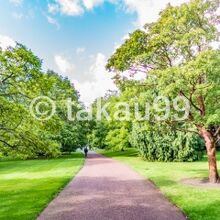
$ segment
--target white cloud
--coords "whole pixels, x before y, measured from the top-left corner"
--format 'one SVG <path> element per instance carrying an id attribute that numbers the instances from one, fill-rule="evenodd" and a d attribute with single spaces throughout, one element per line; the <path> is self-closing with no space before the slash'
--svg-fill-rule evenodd
<path id="1" fill-rule="evenodd" d="M 151 11 L 154 4 L 152 0 L 123 0 L 123 1 L 128 12 L 136 12 L 137 14 L 137 25 L 139 26 L 143 26 L 146 22 L 148 18 L 151 13 L 150 11 Z"/>
<path id="2" fill-rule="evenodd" d="M 105 0 L 82 0 L 84 5 L 87 10 L 91 10 L 95 7 L 104 3 Z"/>
<path id="3" fill-rule="evenodd" d="M 141 81 L 145 79 L 146 79 L 146 73 L 144 73 L 140 71 L 139 71 L 135 74 L 133 75 L 132 76 L 130 71 L 124 71 L 124 72 L 120 74 L 122 75 L 120 76 L 125 77 L 130 80 L 137 80 Z"/>
<path id="4" fill-rule="evenodd" d="M 71 74 L 72 74 L 75 68 L 75 66 L 71 63 L 63 56 L 59 55 L 55 55 L 54 58 L 56 64 L 60 72 L 64 75 L 70 78 L 71 78 Z"/>
<path id="5" fill-rule="evenodd" d="M 48 4 L 48 12 L 51 13 L 55 13 L 59 11 L 59 5 L 55 4 Z"/>
<path id="6" fill-rule="evenodd" d="M 22 4 L 23 2 L 23 0 L 10 0 L 8 1 L 12 3 L 16 6 L 18 6 Z"/>
<path id="7" fill-rule="evenodd" d="M 0 48 L 1 46 L 2 50 L 5 50 L 9 47 L 15 47 L 16 45 L 16 43 L 13 39 L 9 37 L 4 35 L 0 35 Z"/>
<path id="8" fill-rule="evenodd" d="M 123 0 L 124 3 L 127 8 L 128 12 L 136 12 L 138 17 L 137 20 L 136 25 L 140 27 L 141 27 L 147 23 L 150 22 L 152 22 L 159 18 L 159 12 L 165 8 L 168 3 L 170 3 L 173 5 L 180 5 L 181 3 L 188 2 L 187 0 L 143 0 Z"/>
<path id="9" fill-rule="evenodd" d="M 52 4 L 48 4 L 48 10 L 50 13 L 54 13 L 59 11 L 62 14 L 70 16 L 75 16 L 80 15 L 84 13 L 84 10 L 80 3 L 80 0 L 56 0 L 56 3 Z"/>
<path id="10" fill-rule="evenodd" d="M 78 0 L 58 0 L 58 2 L 60 5 L 61 11 L 63 14 L 70 15 L 81 15 L 83 13 L 83 9 L 80 5 L 80 1 Z"/>
<path id="11" fill-rule="evenodd" d="M 123 7 L 127 13 L 136 13 L 137 17 L 136 26 L 141 27 L 146 23 L 155 21 L 159 16 L 159 12 L 166 7 L 167 4 L 170 3 L 173 5 L 179 5 L 182 3 L 190 1 L 188 0 L 55 0 L 55 3 L 51 4 L 48 4 L 48 10 L 50 13 L 54 13 L 59 12 L 62 14 L 72 16 L 82 15 L 86 10 L 91 10 L 95 7 L 101 5 L 106 2 L 109 2 L 116 5 L 118 7 L 124 6 Z M 16 1 L 20 1 L 18 0 L 13 0 Z"/>
<path id="12" fill-rule="evenodd" d="M 88 106 L 97 98 L 105 95 L 108 90 L 115 90 L 117 89 L 111 78 L 113 76 L 108 72 L 106 71 L 105 66 L 107 60 L 106 59 L 105 55 L 101 54 L 103 53 L 98 53 L 95 57 L 94 63 L 90 66 L 90 67 L 87 74 L 93 76 L 94 80 L 95 81 L 88 81 L 81 83 L 75 80 L 73 80 L 73 82 L 76 88 L 80 93 L 81 97 L 79 98 Z"/>
<path id="13" fill-rule="evenodd" d="M 213 42 L 209 45 L 214 49 L 220 49 L 220 42 L 218 41 L 214 41 L 216 42 Z"/>
<path id="14" fill-rule="evenodd" d="M 60 26 L 56 19 L 53 18 L 49 16 L 47 16 L 47 19 L 48 23 L 49 23 L 56 26 L 57 30 L 58 28 L 59 30 Z"/>
<path id="15" fill-rule="evenodd" d="M 55 0 L 55 2 L 51 4 L 50 2 L 48 5 L 48 12 L 50 13 L 54 13 L 59 12 L 62 14 L 70 16 L 77 16 L 83 14 L 85 10 L 84 9 L 88 10 L 92 10 L 95 7 L 104 3 L 106 1 L 104 0 Z"/>
<path id="16" fill-rule="evenodd" d="M 76 53 L 79 54 L 81 54 L 85 52 L 86 50 L 86 48 L 82 47 L 80 47 L 76 49 Z"/>

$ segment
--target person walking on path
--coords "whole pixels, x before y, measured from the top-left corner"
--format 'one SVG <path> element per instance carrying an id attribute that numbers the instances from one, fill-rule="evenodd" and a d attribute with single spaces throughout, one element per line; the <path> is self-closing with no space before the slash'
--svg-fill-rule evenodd
<path id="1" fill-rule="evenodd" d="M 85 158 L 87 158 L 88 151 L 88 147 L 86 146 L 84 149 Z"/>

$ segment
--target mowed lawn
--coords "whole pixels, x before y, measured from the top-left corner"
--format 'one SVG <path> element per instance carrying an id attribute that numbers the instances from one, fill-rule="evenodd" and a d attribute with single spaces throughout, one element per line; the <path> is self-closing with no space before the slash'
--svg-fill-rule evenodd
<path id="1" fill-rule="evenodd" d="M 144 161 L 137 157 L 137 151 L 134 149 L 130 149 L 124 152 L 101 152 L 105 155 L 121 161 L 127 164 L 132 168 L 145 177 L 149 179 L 154 182 L 157 187 L 164 193 L 167 198 L 183 210 L 184 213 L 192 220 L 220 220 L 220 188 L 195 187 L 193 186 L 184 185 L 180 180 L 187 178 L 201 178 L 208 176 L 208 165 L 206 156 L 203 161 L 197 162 L 189 162 L 185 163 L 179 162 L 166 163 L 158 162 L 150 162 Z M 220 167 L 220 153 L 218 153 L 218 157 L 219 165 Z"/>
<path id="2" fill-rule="evenodd" d="M 15 161 L 4 161 L 0 162 L 0 219 L 11 220 L 22 220 L 35 219 L 38 215 L 47 205 L 59 192 L 73 177 L 83 165 L 84 161 L 83 156 L 79 153 L 75 153 L 70 156 L 66 156 L 58 159 L 44 160 Z"/>

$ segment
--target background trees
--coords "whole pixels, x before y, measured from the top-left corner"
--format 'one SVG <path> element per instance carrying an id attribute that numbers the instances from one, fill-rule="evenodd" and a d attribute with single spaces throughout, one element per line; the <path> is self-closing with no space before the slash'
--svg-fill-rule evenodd
<path id="1" fill-rule="evenodd" d="M 108 104 L 107 111 L 111 116 L 111 120 L 107 120 L 104 116 L 101 121 L 94 121 L 91 130 L 91 134 L 89 137 L 89 143 L 91 147 L 97 148 L 117 150 L 123 150 L 131 146 L 137 148 L 141 157 L 149 161 L 195 161 L 201 159 L 204 151 L 204 143 L 200 137 L 194 133 L 186 133 L 178 129 L 179 127 L 171 127 L 162 122 L 160 123 L 156 123 L 152 121 L 138 121 L 133 117 L 128 121 L 116 121 L 113 116 L 116 110 L 115 107 L 119 102 L 126 101 L 130 106 L 130 112 L 134 117 L 134 108 L 133 110 L 134 103 L 138 103 L 141 111 L 142 104 L 145 104 L 147 98 L 146 93 L 140 92 L 143 87 L 139 86 L 133 82 L 130 86 L 123 90 L 120 95 L 118 94 L 113 94 L 107 98 L 103 104 Z M 93 113 L 96 114 L 96 103 L 94 103 Z"/>

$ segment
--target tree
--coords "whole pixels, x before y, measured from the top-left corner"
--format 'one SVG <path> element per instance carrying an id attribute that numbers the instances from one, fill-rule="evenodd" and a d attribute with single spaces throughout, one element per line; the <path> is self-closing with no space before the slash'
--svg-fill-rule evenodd
<path id="1" fill-rule="evenodd" d="M 211 0 L 192 0 L 187 4 L 183 4 L 179 7 L 175 7 L 168 5 L 166 9 L 160 13 L 160 17 L 157 22 L 145 25 L 145 31 L 138 30 L 131 34 L 129 39 L 121 46 L 109 60 L 107 66 L 108 70 L 116 72 L 118 76 L 122 71 L 129 71 L 133 73 L 145 72 L 147 77 L 142 86 L 148 91 L 149 98 L 156 95 L 165 95 L 171 100 L 178 96 L 182 96 L 188 100 L 190 104 L 189 118 L 181 122 L 183 127 L 187 127 L 189 132 L 197 132 L 204 140 L 208 156 L 209 166 L 209 180 L 214 183 L 218 182 L 219 177 L 216 160 L 216 144 L 220 139 L 220 103 L 217 98 L 220 93 L 220 77 L 219 73 L 220 49 L 214 49 L 212 46 L 218 39 L 219 34 L 216 26 L 220 21 L 216 12 L 219 8 L 219 1 Z M 180 126 L 180 122 L 177 123 L 173 120 L 174 112 L 171 108 L 171 117 L 166 120 L 166 124 Z"/>
<path id="2" fill-rule="evenodd" d="M 71 152 L 87 144 L 87 127 L 86 123 L 88 122 L 74 120 L 70 122 L 68 119 L 66 101 L 67 103 L 67 99 L 71 99 L 72 103 L 72 113 L 73 115 L 77 113 L 77 111 L 81 110 L 85 107 L 79 103 L 79 94 L 75 89 L 73 85 L 68 78 L 64 78 L 58 74 L 51 70 L 50 69 L 47 73 L 48 80 L 47 81 L 51 83 L 50 86 L 50 97 L 54 100 L 56 100 L 56 111 L 62 123 L 61 130 L 60 128 L 59 134 L 56 139 L 61 145 L 61 152 Z"/>
<path id="3" fill-rule="evenodd" d="M 0 153 L 6 156 L 18 157 L 22 159 L 44 157 L 55 157 L 59 155 L 61 146 L 64 142 L 65 138 L 65 145 L 70 145 L 73 147 L 77 147 L 85 141 L 86 134 L 84 131 L 83 124 L 79 122 L 76 123 L 67 121 L 67 111 L 66 100 L 70 97 L 75 104 L 73 109 L 77 111 L 79 102 L 79 95 L 69 80 L 60 76 L 52 71 L 45 73 L 42 71 L 41 66 L 42 61 L 23 45 L 17 44 L 15 48 L 9 48 L 3 51 L 0 47 Z M 40 96 L 46 96 L 55 102 L 56 102 L 56 113 L 49 119 L 45 121 L 36 119 L 30 112 L 30 105 L 33 99 Z M 66 138 L 64 130 L 68 125 L 71 138 L 76 137 L 76 139 Z M 42 105 L 40 110 L 49 110 L 46 105 Z M 63 138 L 57 138 L 61 136 Z"/>
<path id="4" fill-rule="evenodd" d="M 4 51 L 0 49 L 0 96 L 1 102 L 0 107 L 1 111 L 0 120 L 0 150 L 7 156 L 19 157 L 24 159 L 29 158 L 35 158 L 39 156 L 56 156 L 60 150 L 57 143 L 49 137 L 57 132 L 58 132 L 60 124 L 55 116 L 50 120 L 44 123 L 33 118 L 29 110 L 30 103 L 33 98 L 40 96 L 48 91 L 48 87 L 45 79 L 46 75 L 41 70 L 41 60 L 37 57 L 29 50 L 22 45 L 18 44 L 15 48 L 9 48 Z"/>
<path id="5" fill-rule="evenodd" d="M 96 122 L 94 127 L 91 130 L 91 132 L 88 136 L 89 144 L 91 148 L 95 148 L 104 149 L 107 147 L 106 138 L 107 135 L 109 131 L 108 126 L 108 124 L 104 121 L 99 121 L 101 122 Z"/>
<path id="6" fill-rule="evenodd" d="M 69 123 L 65 123 L 60 133 L 59 140 L 61 143 L 61 151 L 64 152 L 68 152 L 70 153 L 74 151 L 78 148 L 80 148 L 86 145 L 87 142 L 85 136 L 86 138 L 86 136 L 83 131 L 83 126 L 82 128 L 79 124 Z"/>
<path id="7" fill-rule="evenodd" d="M 99 99 L 101 99 L 102 106 L 106 105 L 106 110 L 109 115 L 110 118 L 106 118 L 103 114 L 101 120 L 94 120 L 93 122 L 93 126 L 91 126 L 91 133 L 89 136 L 89 142 L 91 147 L 99 148 L 104 149 L 123 150 L 127 147 L 130 147 L 129 140 L 129 138 L 130 122 L 124 122 L 112 120 L 114 118 L 113 116 L 115 112 L 115 107 L 120 100 L 120 99 L 125 97 L 119 95 L 118 93 L 114 91 L 110 91 L 103 97 Z M 93 109 L 92 108 L 94 118 L 96 118 L 97 110 L 97 103 L 101 100 L 96 100 L 92 105 Z"/>
<path id="8" fill-rule="evenodd" d="M 106 143 L 109 149 L 124 151 L 124 149 L 130 147 L 129 138 L 129 130 L 124 127 L 120 125 L 118 125 L 118 126 L 111 129 L 108 133 L 106 137 Z"/>

